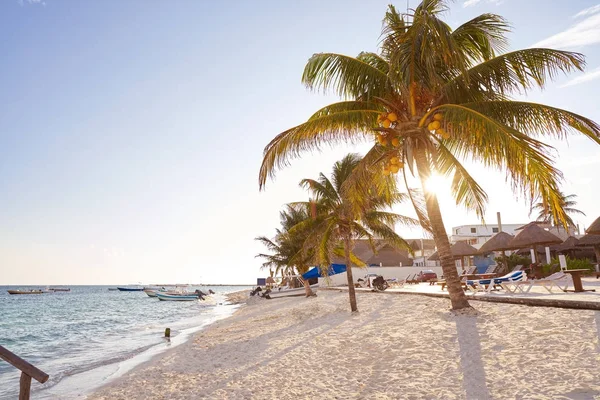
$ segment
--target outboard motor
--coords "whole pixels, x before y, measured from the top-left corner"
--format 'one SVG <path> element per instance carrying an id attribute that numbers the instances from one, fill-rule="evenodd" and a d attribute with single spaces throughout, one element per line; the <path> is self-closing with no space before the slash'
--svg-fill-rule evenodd
<path id="1" fill-rule="evenodd" d="M 204 300 L 204 296 L 207 295 L 200 290 L 196 290 L 195 292 L 200 300 Z"/>
<path id="2" fill-rule="evenodd" d="M 215 294 L 214 290 L 213 292 L 212 289 L 209 289 L 209 294 L 212 294 L 210 295 Z"/>

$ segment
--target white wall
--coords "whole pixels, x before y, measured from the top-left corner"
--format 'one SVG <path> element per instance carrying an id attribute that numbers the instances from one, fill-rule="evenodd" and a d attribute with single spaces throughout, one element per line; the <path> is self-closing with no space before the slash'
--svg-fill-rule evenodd
<path id="1" fill-rule="evenodd" d="M 417 274 L 424 269 L 431 269 L 437 274 L 439 279 L 442 275 L 442 267 L 429 267 L 425 268 L 419 267 L 371 267 L 363 268 L 353 267 L 352 271 L 353 275 L 353 279 L 356 284 L 359 278 L 364 278 L 365 274 L 370 273 L 381 275 L 386 279 L 390 278 L 405 279 L 410 276 Z M 347 285 L 347 274 L 345 272 L 340 274 L 334 275 L 327 278 L 319 278 L 319 284 L 322 286 L 334 286 Z"/>

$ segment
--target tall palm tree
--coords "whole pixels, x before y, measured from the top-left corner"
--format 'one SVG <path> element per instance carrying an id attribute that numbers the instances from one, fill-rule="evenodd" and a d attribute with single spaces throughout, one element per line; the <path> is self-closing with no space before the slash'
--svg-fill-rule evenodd
<path id="1" fill-rule="evenodd" d="M 306 224 L 302 227 L 293 228 L 303 222 L 311 220 L 310 207 L 303 205 L 298 204 L 294 205 L 287 205 L 280 213 L 280 220 L 281 228 L 276 230 L 276 234 L 273 240 L 263 236 L 255 238 L 266 246 L 271 254 L 259 254 L 256 256 L 262 258 L 266 261 L 262 265 L 263 268 L 274 268 L 276 275 L 280 273 L 284 276 L 306 273 L 312 264 L 313 254 L 310 250 L 305 249 L 304 244 L 307 238 L 311 228 L 311 224 Z M 314 295 L 307 281 L 303 281 L 307 298 Z"/>
<path id="2" fill-rule="evenodd" d="M 485 13 L 453 29 L 440 18 L 447 9 L 445 0 L 425 0 L 409 14 L 401 14 L 391 5 L 385 14 L 380 53 L 365 52 L 353 57 L 332 53 L 317 53 L 308 60 L 302 79 L 305 85 L 314 90 L 332 91 L 344 100 L 321 108 L 305 122 L 279 134 L 266 146 L 259 177 L 259 188 L 264 188 L 266 180 L 300 154 L 336 142 L 354 142 L 374 136 L 377 140 L 357 170 L 354 179 L 361 180 L 372 170 L 387 174 L 398 171 L 406 178 L 406 169 L 418 177 L 423 187 L 433 173 L 449 177 L 455 201 L 483 218 L 488 196 L 460 161 L 466 159 L 478 161 L 484 166 L 504 171 L 514 190 L 529 198 L 539 196 L 551 209 L 555 220 L 566 223 L 566 213 L 562 206 L 559 185 L 563 175 L 554 165 L 550 147 L 539 139 L 544 137 L 565 138 L 569 132 L 580 132 L 600 145 L 600 126 L 591 120 L 571 112 L 541 104 L 513 100 L 510 95 L 543 86 L 561 73 L 584 69 L 584 56 L 578 53 L 542 48 L 532 48 L 506 52 L 509 26 L 501 16 Z M 470 307 L 461 288 L 439 206 L 435 193 L 424 191 L 426 214 L 418 214 L 424 227 L 431 230 L 437 246 L 453 309 Z"/>
<path id="3" fill-rule="evenodd" d="M 576 202 L 577 195 L 573 194 L 569 195 L 564 195 L 561 191 L 560 196 L 560 202 L 561 206 L 565 212 L 566 225 L 567 229 L 576 225 L 570 215 L 576 214 L 585 216 L 586 214 L 580 210 L 575 208 L 577 201 Z M 536 220 L 542 222 L 548 223 L 558 227 L 560 221 L 556 220 L 553 212 L 549 205 L 541 201 L 539 201 L 533 205 L 531 211 L 537 211 L 538 213 Z"/>
<path id="4" fill-rule="evenodd" d="M 305 223 L 313 225 L 305 245 L 316 250 L 315 256 L 321 266 L 327 269 L 331 264 L 333 255 L 339 255 L 342 249 L 346 265 L 350 304 L 352 313 L 358 311 L 351 265 L 358 263 L 353 253 L 355 239 L 366 238 L 375 252 L 375 238 L 381 239 L 396 248 L 410 249 L 410 245 L 394 231 L 394 224 L 413 225 L 419 224 L 416 220 L 386 211 L 390 207 L 395 203 L 403 200 L 404 196 L 397 192 L 393 180 L 389 182 L 388 191 L 382 192 L 375 190 L 372 186 L 361 182 L 362 187 L 351 191 L 345 189 L 354 170 L 361 163 L 361 157 L 356 154 L 349 154 L 334 164 L 330 180 L 322 172 L 317 179 L 303 179 L 300 184 L 307 189 L 315 201 L 317 209 L 316 218 Z M 300 203 L 307 207 L 310 203 Z"/>

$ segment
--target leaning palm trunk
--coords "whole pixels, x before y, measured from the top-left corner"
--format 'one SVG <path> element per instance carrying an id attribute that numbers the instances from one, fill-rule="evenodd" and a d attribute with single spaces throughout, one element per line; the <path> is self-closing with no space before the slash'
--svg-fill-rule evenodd
<path id="1" fill-rule="evenodd" d="M 350 256 L 351 237 L 347 235 L 344 240 L 345 248 L 345 261 L 346 265 L 347 279 L 349 291 L 349 296 L 351 308 L 352 313 L 358 311 L 354 284 L 352 272 L 352 267 L 351 263 Z"/>
<path id="2" fill-rule="evenodd" d="M 306 298 L 307 297 L 315 296 L 314 292 L 312 290 L 308 281 L 309 280 L 303 280 L 303 284 L 305 289 Z"/>
<path id="3" fill-rule="evenodd" d="M 466 308 L 470 308 L 467 298 L 462 288 L 454 260 L 451 252 L 450 245 L 441 214 L 437 198 L 434 193 L 424 190 L 427 211 L 438 252 L 452 307 L 454 310 Z M 415 157 L 422 186 L 425 189 L 425 183 L 430 174 L 430 170 L 426 155 L 424 150 L 420 149 L 416 153 Z"/>

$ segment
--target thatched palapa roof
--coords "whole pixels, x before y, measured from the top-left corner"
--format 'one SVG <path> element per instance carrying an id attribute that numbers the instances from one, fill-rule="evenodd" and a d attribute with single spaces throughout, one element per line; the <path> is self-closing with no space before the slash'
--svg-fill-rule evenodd
<path id="1" fill-rule="evenodd" d="M 451 252 L 454 258 L 458 259 L 467 256 L 476 255 L 478 254 L 478 250 L 472 246 L 463 241 L 461 241 L 456 243 L 451 246 Z M 437 251 L 429 257 L 428 260 L 436 261 L 439 260 L 439 255 Z"/>
<path id="2" fill-rule="evenodd" d="M 576 249 L 579 242 L 580 241 L 576 238 L 572 236 L 568 238 L 562 243 L 558 245 L 552 247 L 551 249 L 559 252 L 572 250 Z"/>
<path id="3" fill-rule="evenodd" d="M 525 226 L 514 238 L 509 244 L 514 249 L 527 247 L 531 247 L 537 245 L 546 245 L 559 244 L 563 242 L 563 240 L 540 227 L 539 225 L 531 223 Z"/>
<path id="4" fill-rule="evenodd" d="M 600 217 L 599 217 L 592 223 L 588 229 L 586 229 L 586 233 L 590 234 L 599 235 L 600 235 Z"/>
<path id="5" fill-rule="evenodd" d="M 579 239 L 577 246 L 586 247 L 600 246 L 600 235 L 588 234 Z"/>
<path id="6" fill-rule="evenodd" d="M 512 250 L 515 248 L 509 245 L 509 244 L 515 237 L 505 232 L 500 232 L 496 234 L 483 244 L 479 251 L 480 254 L 496 251 Z"/>

